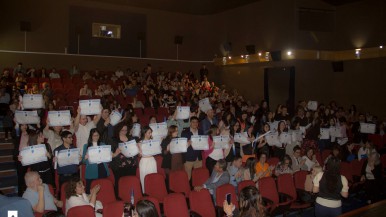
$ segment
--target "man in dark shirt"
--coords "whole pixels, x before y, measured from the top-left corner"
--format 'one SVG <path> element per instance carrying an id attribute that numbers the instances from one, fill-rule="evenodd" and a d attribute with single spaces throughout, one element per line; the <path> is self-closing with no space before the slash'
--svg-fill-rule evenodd
<path id="1" fill-rule="evenodd" d="M 189 146 L 184 156 L 185 157 L 185 161 L 184 166 L 185 166 L 185 170 L 187 173 L 190 180 L 191 177 L 191 173 L 193 168 L 198 168 L 202 167 L 202 158 L 201 151 L 199 150 L 194 150 L 191 145 L 191 140 L 190 140 L 192 135 L 203 135 L 202 131 L 198 128 L 199 121 L 197 117 L 194 116 L 190 118 L 190 127 L 183 130 L 180 137 L 184 137 L 188 139 Z"/>
<path id="2" fill-rule="evenodd" d="M 59 188 L 65 182 L 69 181 L 74 177 L 78 177 L 79 179 L 79 170 L 78 165 L 72 164 L 74 165 L 60 166 L 58 163 L 57 168 L 57 173 L 59 176 Z M 62 150 L 74 149 L 73 142 L 73 136 L 71 132 L 67 131 L 63 131 L 61 134 L 61 138 L 63 142 L 63 144 L 56 148 L 54 151 L 55 154 Z M 54 161 L 57 161 L 57 158 L 55 157 Z"/>

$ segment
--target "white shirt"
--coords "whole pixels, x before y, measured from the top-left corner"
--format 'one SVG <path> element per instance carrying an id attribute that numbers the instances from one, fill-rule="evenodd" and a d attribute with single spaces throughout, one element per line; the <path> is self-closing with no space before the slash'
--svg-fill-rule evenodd
<path id="1" fill-rule="evenodd" d="M 84 153 L 83 152 L 83 147 L 88 141 L 88 139 L 90 132 L 91 129 L 95 128 L 95 125 L 93 121 L 89 121 L 86 125 L 83 125 L 79 124 L 77 132 L 75 133 L 76 135 L 77 142 L 77 146 L 80 150 L 80 154 Z"/>
<path id="2" fill-rule="evenodd" d="M 90 203 L 90 202 L 86 194 L 84 193 L 81 195 L 75 196 L 71 196 L 70 198 L 66 200 L 66 207 L 65 214 L 67 215 L 69 209 L 75 207 L 79 206 L 90 205 L 91 206 L 97 210 L 97 209 L 101 209 L 103 208 L 102 204 L 98 201 L 96 201 L 96 209 L 94 206 L 94 204 Z M 102 214 L 96 213 L 96 217 L 102 217 Z"/>

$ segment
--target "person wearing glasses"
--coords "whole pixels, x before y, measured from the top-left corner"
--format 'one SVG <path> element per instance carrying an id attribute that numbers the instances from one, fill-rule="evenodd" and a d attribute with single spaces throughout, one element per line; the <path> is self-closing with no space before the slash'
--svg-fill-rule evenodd
<path id="1" fill-rule="evenodd" d="M 293 173 L 292 166 L 292 161 L 289 155 L 285 155 L 282 161 L 276 166 L 275 171 L 275 175 L 278 176 L 282 174 L 291 174 Z"/>
<path id="2" fill-rule="evenodd" d="M 60 166 L 58 163 L 57 168 L 57 172 L 59 176 L 59 190 L 63 183 L 69 181 L 73 178 L 75 177 L 79 177 L 79 170 L 78 165 L 72 164 L 74 165 Z M 73 135 L 71 132 L 67 131 L 63 131 L 61 134 L 61 138 L 63 142 L 63 144 L 56 148 L 53 153 L 60 152 L 58 151 L 72 149 L 76 148 L 73 144 Z M 54 162 L 56 162 L 58 157 L 54 157 Z"/>

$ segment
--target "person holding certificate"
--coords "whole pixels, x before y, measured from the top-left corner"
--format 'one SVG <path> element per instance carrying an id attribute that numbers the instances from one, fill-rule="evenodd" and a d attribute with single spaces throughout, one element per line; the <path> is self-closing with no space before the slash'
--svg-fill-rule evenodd
<path id="1" fill-rule="evenodd" d="M 269 158 L 271 152 L 270 147 L 267 143 L 267 142 L 264 136 L 258 140 L 258 145 L 257 143 L 256 150 L 257 154 L 266 153 L 266 154 Z M 268 123 L 264 123 L 261 130 L 259 135 L 262 135 L 270 131 L 270 125 Z"/>
<path id="2" fill-rule="evenodd" d="M 208 133 L 209 136 L 208 141 L 209 145 L 209 149 L 205 151 L 203 151 L 203 156 L 205 160 L 206 167 L 209 171 L 209 174 L 212 174 L 213 169 L 219 159 L 224 159 L 224 154 L 223 149 L 216 149 L 214 148 L 215 144 L 212 137 L 220 135 L 219 134 L 219 127 L 218 129 L 217 125 L 212 125 L 209 130 Z"/>
<path id="3" fill-rule="evenodd" d="M 254 139 L 255 141 L 255 137 L 253 134 L 253 125 L 249 125 L 246 132 L 247 133 L 248 141 L 251 143 L 245 144 L 240 144 L 241 148 L 240 153 L 241 151 L 241 157 L 242 155 L 243 159 L 247 159 L 250 157 L 255 157 L 254 153 L 255 153 L 254 149 L 255 145 Z M 241 127 L 241 122 L 240 125 Z M 241 130 L 240 132 L 242 132 Z"/>
<path id="4" fill-rule="evenodd" d="M 142 156 L 142 157 L 139 163 L 140 180 L 141 182 L 143 194 L 145 191 L 145 184 L 144 182 L 146 175 L 153 173 L 157 173 L 157 164 L 155 158 L 152 156 Z M 142 153 L 141 146 L 141 142 L 149 140 L 153 139 L 152 138 L 152 130 L 149 126 L 145 126 L 142 130 L 141 135 L 141 140 L 139 143 L 139 148 L 141 155 Z"/>
<path id="5" fill-rule="evenodd" d="M 174 125 L 171 126 L 169 126 L 167 136 L 163 139 L 161 143 L 162 153 L 163 158 L 162 165 L 161 167 L 164 168 L 166 174 L 168 175 L 170 171 L 175 171 L 183 169 L 183 164 L 182 153 L 177 153 L 171 154 L 170 149 L 170 144 L 173 138 L 178 138 L 178 127 Z"/>
<path id="6" fill-rule="evenodd" d="M 281 161 L 284 157 L 286 152 L 286 147 L 287 143 L 282 143 L 281 141 L 281 147 L 274 146 L 274 156 L 279 158 Z M 277 130 L 279 138 L 279 142 L 280 140 L 280 136 L 283 132 L 284 133 L 288 132 L 288 129 L 286 125 L 286 121 L 283 120 L 279 122 Z"/>
<path id="7" fill-rule="evenodd" d="M 224 152 L 224 154 L 226 162 L 230 163 L 233 162 L 235 157 L 241 156 L 240 153 L 240 144 L 236 142 L 234 142 L 234 137 L 235 133 L 239 133 L 240 132 L 239 127 L 240 129 L 240 125 L 239 122 L 235 121 L 236 122 L 231 122 L 231 125 L 227 127 L 222 127 L 224 128 L 219 127 L 220 131 L 220 135 L 229 135 L 229 136 L 233 142 L 230 145 L 229 149 L 225 149 Z"/>
<path id="8" fill-rule="evenodd" d="M 47 117 L 45 129 L 44 127 L 43 132 L 44 137 L 48 140 L 48 144 L 50 144 L 52 150 L 58 147 L 62 144 L 61 134 L 63 131 L 63 126 L 56 126 L 52 127 L 48 126 L 50 125 L 49 117 L 48 119 Z M 71 125 L 69 131 L 73 132 L 73 128 Z"/>
<path id="9" fill-rule="evenodd" d="M 173 125 L 177 126 L 178 131 L 178 135 L 180 138 L 183 129 L 187 128 L 191 125 L 190 124 L 189 118 L 187 122 L 185 121 L 187 120 L 177 120 L 176 118 L 178 110 L 175 110 L 175 111 L 171 117 L 170 115 L 167 121 L 167 126 L 171 126 Z"/>
<path id="10" fill-rule="evenodd" d="M 64 166 L 60 166 L 58 163 L 57 168 L 57 172 L 59 176 L 59 186 L 56 186 L 60 188 L 63 183 L 68 181 L 72 179 L 74 177 L 79 177 L 79 169 L 78 165 L 73 164 Z M 61 137 L 63 144 L 58 147 L 55 149 L 53 153 L 58 153 L 62 150 L 74 149 L 77 148 L 73 146 L 73 134 L 69 131 L 64 131 L 61 133 Z M 57 162 L 57 157 L 55 157 L 53 162 Z"/>
<path id="11" fill-rule="evenodd" d="M 190 118 L 190 127 L 183 130 L 180 137 L 184 137 L 188 139 L 188 144 L 189 146 L 184 156 L 185 160 L 184 166 L 187 173 L 190 181 L 192 169 L 194 168 L 198 168 L 202 167 L 202 158 L 201 151 L 199 150 L 194 150 L 192 146 L 191 145 L 191 140 L 190 140 L 192 135 L 203 135 L 203 134 L 202 130 L 198 129 L 199 119 L 195 116 L 194 116 Z"/>
<path id="12" fill-rule="evenodd" d="M 46 155 L 49 161 L 45 161 L 37 163 L 30 165 L 30 167 L 31 171 L 35 171 L 39 173 L 40 176 L 44 183 L 54 186 L 54 178 L 52 170 L 52 153 L 50 145 L 46 143 L 44 143 L 44 137 L 42 133 L 43 132 L 37 131 L 29 134 L 28 146 L 32 146 L 41 144 L 45 144 L 47 150 Z M 20 156 L 18 158 L 20 162 L 22 160 L 22 156 L 18 155 Z"/>
<path id="13" fill-rule="evenodd" d="M 89 194 L 90 190 L 91 182 L 96 179 L 105 178 L 109 176 L 109 172 L 107 163 L 98 163 L 100 164 L 90 163 L 88 160 L 89 156 L 87 152 L 89 147 L 93 147 L 106 145 L 105 143 L 101 142 L 100 137 L 101 137 L 97 129 L 95 128 L 94 128 L 90 130 L 90 134 L 88 140 L 88 141 L 83 147 L 82 161 L 86 166 L 85 172 L 86 186 L 86 193 Z"/>
<path id="14" fill-rule="evenodd" d="M 135 176 L 138 165 L 138 156 L 128 157 L 124 156 L 119 148 L 119 143 L 124 143 L 133 140 L 133 137 L 128 132 L 128 127 L 125 122 L 121 122 L 114 126 L 114 136 L 109 142 L 111 145 L 112 151 L 113 153 L 112 160 L 110 163 L 110 167 L 114 173 L 115 181 L 115 192 L 118 197 L 118 183 L 120 178 L 124 176 Z"/>
<path id="15" fill-rule="evenodd" d="M 79 105 L 77 112 L 78 112 L 74 122 L 74 130 L 76 137 L 77 145 L 80 150 L 80 153 L 83 153 L 83 145 L 87 143 L 88 143 L 89 134 L 91 129 L 96 127 L 96 125 L 99 121 L 101 118 L 101 114 L 95 115 L 93 119 L 94 120 L 89 119 L 86 115 L 81 115 L 81 108 Z"/>
<path id="16" fill-rule="evenodd" d="M 218 123 L 217 119 L 214 115 L 214 113 L 213 109 L 209 109 L 206 113 L 206 118 L 201 121 L 200 124 L 200 129 L 204 132 L 202 133 L 208 134 L 209 128 L 210 130 L 211 125 L 218 125 Z"/>

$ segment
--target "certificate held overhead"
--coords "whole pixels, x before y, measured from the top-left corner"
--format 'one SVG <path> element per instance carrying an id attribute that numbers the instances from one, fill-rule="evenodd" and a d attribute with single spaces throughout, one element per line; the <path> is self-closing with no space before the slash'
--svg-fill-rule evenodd
<path id="1" fill-rule="evenodd" d="M 79 106 L 81 109 L 81 115 L 97 115 L 101 113 L 101 108 L 100 99 L 92 99 L 88 100 L 80 100 L 79 102 Z"/>

